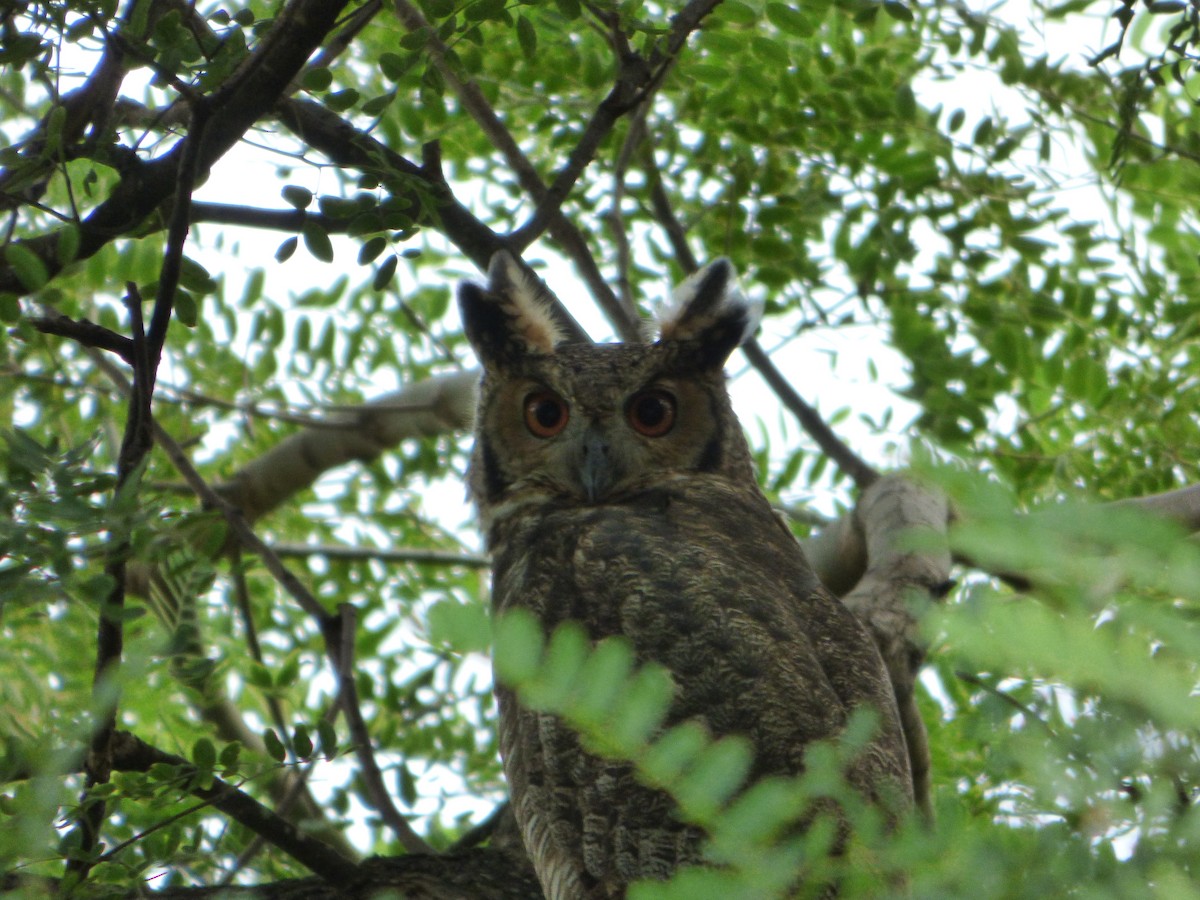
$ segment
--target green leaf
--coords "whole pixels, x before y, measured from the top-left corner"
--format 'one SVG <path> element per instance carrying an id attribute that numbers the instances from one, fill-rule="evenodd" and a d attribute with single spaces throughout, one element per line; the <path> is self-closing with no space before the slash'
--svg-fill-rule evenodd
<path id="1" fill-rule="evenodd" d="M 398 258 L 394 255 L 384 261 L 379 268 L 374 277 L 372 283 L 372 289 L 375 291 L 383 291 L 391 282 L 395 275 L 398 263 Z"/>
<path id="2" fill-rule="evenodd" d="M 335 112 L 343 112 L 354 106 L 360 100 L 360 93 L 355 89 L 350 88 L 337 91 L 326 95 L 323 101 L 327 107 Z"/>
<path id="3" fill-rule="evenodd" d="M 508 0 L 470 0 L 464 7 L 463 12 L 468 21 L 477 22 L 500 18 L 504 12 Z"/>
<path id="4" fill-rule="evenodd" d="M 394 101 L 396 96 L 394 92 L 388 92 L 372 98 L 362 103 L 360 108 L 363 115 L 375 117 L 374 116 L 381 116 Z"/>
<path id="5" fill-rule="evenodd" d="M 180 284 L 188 289 L 204 295 L 214 293 L 217 289 L 217 284 L 205 267 L 185 255 L 180 262 Z"/>
<path id="6" fill-rule="evenodd" d="M 319 749 L 322 756 L 327 760 L 333 759 L 336 755 L 338 742 L 336 728 L 333 723 L 322 717 L 317 722 Z"/>
<path id="7" fill-rule="evenodd" d="M 544 644 L 544 638 L 540 623 L 527 609 L 515 608 L 501 615 L 494 625 L 494 667 L 496 677 L 501 683 L 516 687 L 533 679 L 540 665 Z"/>
<path id="8" fill-rule="evenodd" d="M 11 323 L 17 322 L 21 316 L 21 311 L 19 299 L 16 295 L 9 293 L 0 293 L 0 321 Z"/>
<path id="9" fill-rule="evenodd" d="M 537 33 L 535 28 L 525 16 L 518 16 L 516 26 L 518 38 L 524 56 L 528 59 L 535 59 L 537 51 Z"/>
<path id="10" fill-rule="evenodd" d="M 391 52 L 383 53 L 379 60 L 380 68 L 386 78 L 393 82 L 399 81 L 420 60 L 421 56 L 419 52 L 412 52 L 401 55 Z"/>
<path id="11" fill-rule="evenodd" d="M 284 240 L 277 249 L 275 255 L 275 259 L 280 262 L 284 262 L 294 254 L 298 245 L 298 238 L 293 236 Z"/>
<path id="12" fill-rule="evenodd" d="M 310 190 L 296 185 L 285 185 L 281 192 L 283 199 L 290 205 L 299 210 L 307 209 L 312 203 L 314 196 Z"/>
<path id="13" fill-rule="evenodd" d="M 672 792 L 685 814 L 700 820 L 712 817 L 745 781 L 753 761 L 753 750 L 748 739 L 740 735 L 722 738 L 702 751 L 692 767 L 682 779 L 673 784 Z"/>
<path id="14" fill-rule="evenodd" d="M 185 327 L 194 328 L 198 321 L 198 307 L 195 297 L 188 291 L 178 287 L 174 300 L 174 315 Z"/>
<path id="15" fill-rule="evenodd" d="M 328 234 L 322 225 L 312 220 L 307 220 L 302 227 L 302 234 L 306 247 L 315 258 L 326 263 L 332 262 L 334 254 L 332 244 Z"/>
<path id="16" fill-rule="evenodd" d="M 713 13 L 735 25 L 748 26 L 754 25 L 759 20 L 759 14 L 752 6 L 739 0 L 725 0 Z"/>
<path id="17" fill-rule="evenodd" d="M 431 643 L 445 645 L 460 653 L 485 652 L 491 644 L 491 629 L 487 612 L 482 604 L 466 604 L 453 600 L 443 600 L 433 605 L 428 612 L 427 618 Z"/>
<path id="18" fill-rule="evenodd" d="M 218 758 L 221 771 L 224 777 L 228 778 L 235 777 L 239 773 L 241 746 L 239 742 L 234 741 L 225 745 L 220 752 Z"/>
<path id="19" fill-rule="evenodd" d="M 332 219 L 343 219 L 350 218 L 363 208 L 363 201 L 359 198 L 348 198 L 333 196 L 321 196 L 318 200 L 318 208 L 321 213 Z"/>
<path id="20" fill-rule="evenodd" d="M 908 23 L 914 21 L 914 16 L 912 11 L 908 5 L 898 0 L 883 0 L 883 8 L 885 12 L 895 20 Z"/>
<path id="21" fill-rule="evenodd" d="M 587 658 L 580 676 L 576 700 L 572 705 L 570 713 L 597 721 L 604 719 L 617 701 L 624 693 L 634 665 L 633 651 L 626 640 L 620 637 L 612 637 L 601 640 Z"/>
<path id="22" fill-rule="evenodd" d="M 266 751 L 271 758 L 277 762 L 282 762 L 285 760 L 287 753 L 286 749 L 276 733 L 273 729 L 267 729 L 263 735 L 263 740 Z"/>
<path id="23" fill-rule="evenodd" d="M 580 673 L 589 657 L 591 643 L 582 627 L 576 622 L 568 621 L 557 627 L 551 637 L 535 682 L 525 686 L 521 693 L 522 701 L 533 708 L 554 711 L 565 710 L 573 714 L 578 711 L 579 703 L 568 703 L 568 699 L 580 678 Z"/>
<path id="24" fill-rule="evenodd" d="M 402 36 L 398 42 L 400 47 L 405 50 L 414 51 L 423 50 L 435 34 L 434 29 L 430 26 L 424 26 Z"/>
<path id="25" fill-rule="evenodd" d="M 332 73 L 327 67 L 311 69 L 302 75 L 300 82 L 301 86 L 304 90 L 316 93 L 328 90 L 332 82 Z"/>
<path id="26" fill-rule="evenodd" d="M 211 740 L 205 737 L 197 739 L 193 746 L 191 760 L 199 768 L 210 770 L 215 767 L 217 760 L 217 754 L 215 746 Z"/>
<path id="27" fill-rule="evenodd" d="M 646 744 L 661 724 L 675 695 L 675 684 L 669 672 L 656 666 L 646 665 L 639 670 L 627 686 L 626 692 L 611 717 L 608 737 L 627 754 L 632 754 Z"/>
<path id="28" fill-rule="evenodd" d="M 771 2 L 766 5 L 766 15 L 769 21 L 783 32 L 789 34 L 802 37 L 812 34 L 813 26 L 807 16 L 794 6 L 788 4 Z"/>
<path id="29" fill-rule="evenodd" d="M 668 730 L 647 751 L 641 762 L 641 770 L 652 785 L 667 787 L 673 784 L 711 742 L 704 728 L 697 721 L 689 720 Z"/>
<path id="30" fill-rule="evenodd" d="M 44 287 L 49 280 L 49 274 L 46 266 L 40 257 L 25 245 L 17 243 L 11 243 L 5 249 L 5 258 L 20 282 L 29 291 L 36 291 Z"/>
<path id="31" fill-rule="evenodd" d="M 64 267 L 75 261 L 79 250 L 81 239 L 80 229 L 73 223 L 69 223 L 59 230 L 57 237 L 57 260 L 60 266 Z"/>
<path id="32" fill-rule="evenodd" d="M 370 239 L 363 244 L 358 255 L 358 264 L 364 265 L 372 261 L 380 255 L 386 248 L 388 244 L 388 239 L 382 236 L 377 236 Z"/>
<path id="33" fill-rule="evenodd" d="M 302 724 L 295 725 L 293 736 L 293 748 L 298 758 L 306 760 L 312 757 L 314 746 L 306 725 Z"/>

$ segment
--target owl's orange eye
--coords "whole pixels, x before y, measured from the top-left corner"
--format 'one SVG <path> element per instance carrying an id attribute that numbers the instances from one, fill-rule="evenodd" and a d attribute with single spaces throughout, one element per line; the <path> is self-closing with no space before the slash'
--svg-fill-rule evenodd
<path id="1" fill-rule="evenodd" d="M 640 433 L 649 437 L 662 437 L 672 429 L 675 420 L 676 404 L 674 396 L 663 389 L 651 389 L 634 395 L 629 402 L 626 409 L 627 418 L 631 426 Z"/>
<path id="2" fill-rule="evenodd" d="M 551 438 L 560 433 L 569 421 L 569 412 L 567 404 L 562 398 L 550 391 L 543 390 L 531 393 L 525 399 L 524 405 L 526 426 L 533 435 L 542 438 Z"/>

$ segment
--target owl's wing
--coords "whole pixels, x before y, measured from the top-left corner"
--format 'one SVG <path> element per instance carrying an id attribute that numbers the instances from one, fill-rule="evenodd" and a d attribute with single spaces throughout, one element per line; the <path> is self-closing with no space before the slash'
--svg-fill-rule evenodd
<path id="1" fill-rule="evenodd" d="M 817 582 L 795 541 L 782 529 L 762 496 L 719 480 L 681 484 L 611 506 L 566 509 L 539 517 L 510 547 L 539 548 L 536 557 L 501 554 L 497 560 L 497 605 L 528 605 L 549 630 L 567 618 L 581 622 L 595 641 L 618 633 L 630 641 L 640 662 L 656 661 L 670 671 L 677 689 L 666 725 L 693 718 L 703 722 L 714 736 L 744 734 L 756 750 L 753 777 L 801 772 L 807 745 L 837 735 L 856 706 L 874 705 L 882 719 L 881 733 L 849 777 L 870 796 L 887 789 L 903 795 L 908 776 L 907 756 L 885 671 L 871 638 L 853 616 Z M 502 693 L 501 747 L 520 807 L 515 809 L 539 872 L 561 880 L 562 894 L 541 875 L 549 897 L 623 897 L 623 886 L 640 878 L 665 878 L 679 866 L 700 861 L 703 834 L 676 819 L 669 796 L 637 782 L 632 767 L 586 754 L 572 731 L 556 718 L 519 710 Z"/>
<path id="2" fill-rule="evenodd" d="M 665 794 L 639 784 L 631 765 L 602 759 L 583 751 L 575 734 L 557 718 L 514 707 L 512 699 L 501 692 L 502 715 L 501 744 L 516 816 L 528 851 L 548 900 L 573 900 L 623 897 L 630 882 L 647 878 L 666 879 L 680 865 L 699 861 L 702 832 L 675 819 L 672 800 Z"/>

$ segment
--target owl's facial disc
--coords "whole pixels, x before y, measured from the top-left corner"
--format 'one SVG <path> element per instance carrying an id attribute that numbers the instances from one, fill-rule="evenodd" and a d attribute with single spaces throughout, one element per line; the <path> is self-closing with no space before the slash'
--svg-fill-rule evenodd
<path id="1" fill-rule="evenodd" d="M 633 393 L 618 403 L 575 403 L 553 390 L 536 383 L 527 389 L 520 401 L 525 431 L 531 440 L 529 460 L 537 458 L 534 468 L 544 474 L 553 474 L 560 489 L 588 504 L 601 503 L 612 499 L 630 487 L 630 473 L 659 471 L 652 461 L 651 446 L 669 434 L 676 425 L 677 401 L 674 393 L 661 384 L 653 384 Z"/>

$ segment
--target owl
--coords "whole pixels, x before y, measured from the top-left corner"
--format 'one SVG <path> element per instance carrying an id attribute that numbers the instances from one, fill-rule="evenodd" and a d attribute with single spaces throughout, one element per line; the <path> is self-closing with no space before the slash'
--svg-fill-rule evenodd
<path id="1" fill-rule="evenodd" d="M 487 288 L 465 282 L 458 297 L 466 334 L 484 368 L 468 482 L 494 562 L 492 604 L 497 614 L 521 606 L 537 616 L 548 634 L 563 621 L 575 620 L 595 642 L 617 634 L 629 642 L 639 662 L 665 666 L 675 686 L 665 727 L 695 719 L 713 736 L 744 735 L 755 751 L 751 779 L 801 773 L 808 744 L 837 736 L 856 707 L 871 706 L 880 720 L 878 734 L 849 771 L 849 780 L 870 799 L 911 799 L 909 764 L 888 677 L 872 639 L 849 611 L 818 582 L 796 541 L 756 485 L 750 452 L 726 391 L 723 367 L 731 352 L 757 328 L 758 312 L 735 287 L 731 264 L 718 260 L 682 284 L 654 342 L 597 345 L 570 339 L 555 316 L 545 287 L 504 252 L 492 260 Z M 511 692 L 498 685 L 499 742 L 516 821 L 545 893 L 550 898 L 622 898 L 630 882 L 667 878 L 681 865 L 701 863 L 704 834 L 678 818 L 669 795 L 638 783 L 631 765 L 590 755 L 572 730 L 554 716 L 522 708 Z"/>

